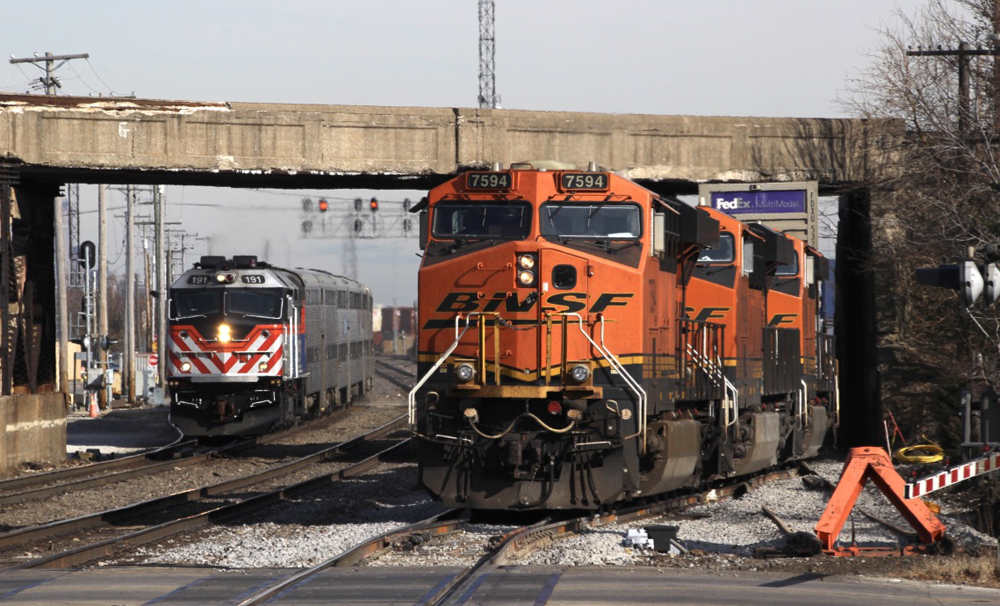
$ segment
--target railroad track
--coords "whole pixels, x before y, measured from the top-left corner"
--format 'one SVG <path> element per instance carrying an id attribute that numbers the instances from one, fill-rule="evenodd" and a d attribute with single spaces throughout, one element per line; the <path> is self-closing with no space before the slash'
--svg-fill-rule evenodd
<path id="1" fill-rule="evenodd" d="M 566 517 L 547 518 L 535 523 L 518 527 L 500 536 L 490 538 L 485 554 L 461 573 L 442 583 L 425 603 L 431 605 L 465 604 L 473 595 L 488 572 L 516 557 L 521 558 L 554 540 L 592 528 L 615 523 L 621 523 L 653 518 L 716 499 L 734 495 L 769 482 L 788 479 L 798 475 L 797 469 L 783 469 L 726 486 L 711 488 L 699 493 L 672 497 L 652 503 L 618 508 L 607 514 Z M 420 543 L 461 531 L 469 524 L 469 520 L 461 517 L 461 510 L 448 510 L 430 519 L 376 536 L 324 562 L 282 578 L 244 598 L 240 606 L 262 604 L 331 567 L 356 565 L 371 557 L 377 557 L 402 546 Z"/>
<path id="2" fill-rule="evenodd" d="M 384 378 L 396 386 L 409 391 L 413 386 L 416 380 L 416 372 L 412 370 L 408 370 L 379 358 L 375 358 L 377 365 L 375 373 Z M 400 361 L 407 361 L 405 359 Z"/>
<path id="3" fill-rule="evenodd" d="M 125 457 L 23 477 L 0 481 L 0 506 L 21 504 L 35 500 L 53 497 L 73 491 L 88 489 L 159 473 L 207 463 L 217 457 L 241 453 L 262 445 L 273 443 L 300 432 L 340 420 L 350 413 L 350 409 L 338 411 L 309 423 L 300 425 L 270 434 L 241 440 L 231 444 L 217 447 L 200 446 L 196 440 L 178 440 L 165 446 Z"/>
<path id="4" fill-rule="evenodd" d="M 247 488 L 283 477 L 319 463 L 336 460 L 346 453 L 358 450 L 363 445 L 385 439 L 407 428 L 406 417 L 402 416 L 370 432 L 286 464 L 243 477 L 170 495 L 121 508 L 22 529 L 0 535 L 0 551 L 7 552 L 7 556 L 0 555 L 0 564 L 5 562 L 7 568 L 18 569 L 41 567 L 69 567 L 112 556 L 132 547 L 157 541 L 167 536 L 208 526 L 213 524 L 365 472 L 385 458 L 405 448 L 410 440 L 397 438 L 395 444 L 359 462 L 334 472 L 313 476 L 308 480 L 247 496 Z M 8 554 L 14 548 L 31 553 L 51 551 L 46 555 L 19 562 Z M 55 543 L 84 545 L 80 547 L 50 551 Z"/>

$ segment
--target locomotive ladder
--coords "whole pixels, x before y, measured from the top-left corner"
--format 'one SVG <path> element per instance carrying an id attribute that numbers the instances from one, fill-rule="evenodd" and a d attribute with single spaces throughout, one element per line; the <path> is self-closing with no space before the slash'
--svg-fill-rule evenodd
<path id="1" fill-rule="evenodd" d="M 714 357 L 710 351 L 707 328 L 710 325 L 682 321 L 682 334 L 693 334 L 694 338 L 684 338 L 683 343 L 685 353 L 706 376 L 716 385 L 722 384 L 723 388 L 722 417 L 723 427 L 727 429 L 738 422 L 739 409 L 738 404 L 739 392 L 735 385 L 725 376 L 722 361 L 717 352 Z M 684 325 L 689 325 L 685 330 Z"/>
<path id="2" fill-rule="evenodd" d="M 647 394 L 641 386 L 627 371 L 614 355 L 604 346 L 605 340 L 605 321 L 602 313 L 598 315 L 601 327 L 600 334 L 601 345 L 597 344 L 583 328 L 584 321 L 579 313 L 571 312 L 563 312 L 563 316 L 575 316 L 578 320 L 578 325 L 582 334 L 590 343 L 608 362 L 619 374 L 625 381 L 630 390 L 637 396 L 638 401 L 637 412 L 637 431 L 634 437 L 639 437 L 639 451 L 645 455 L 646 443 L 647 415 Z M 563 357 L 567 354 L 564 350 Z"/>

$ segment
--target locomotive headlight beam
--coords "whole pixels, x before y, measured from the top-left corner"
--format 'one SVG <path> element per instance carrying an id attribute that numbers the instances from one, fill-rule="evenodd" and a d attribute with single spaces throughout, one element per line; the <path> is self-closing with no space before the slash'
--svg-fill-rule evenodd
<path id="1" fill-rule="evenodd" d="M 181 371 L 184 372 L 189 372 L 191 368 L 191 366 L 190 362 L 183 362 L 180 367 Z"/>
<path id="2" fill-rule="evenodd" d="M 536 263 L 534 257 L 531 255 L 521 255 L 518 259 L 518 265 L 523 269 L 529 270 L 534 268 Z"/>
<path id="3" fill-rule="evenodd" d="M 218 325 L 217 337 L 218 341 L 222 343 L 227 343 L 232 340 L 231 327 L 227 324 L 222 324 Z"/>
<path id="4" fill-rule="evenodd" d="M 466 382 L 470 381 L 473 378 L 475 371 L 472 365 L 467 363 L 463 363 L 458 366 L 455 370 L 456 377 L 459 381 Z"/>
<path id="5" fill-rule="evenodd" d="M 523 286 L 530 286 L 534 284 L 535 280 L 535 276 L 533 272 L 529 270 L 523 270 L 519 272 L 518 277 L 519 284 Z"/>

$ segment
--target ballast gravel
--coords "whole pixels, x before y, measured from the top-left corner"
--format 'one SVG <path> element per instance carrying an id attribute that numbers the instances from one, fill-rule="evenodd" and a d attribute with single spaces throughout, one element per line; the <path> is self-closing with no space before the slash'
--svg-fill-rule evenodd
<path id="1" fill-rule="evenodd" d="M 138 548 L 132 556 L 144 558 L 146 564 L 198 565 L 225 568 L 299 568 L 313 566 L 345 551 L 369 538 L 405 525 L 404 522 L 341 524 L 319 527 L 299 527 L 292 534 L 287 527 L 279 524 L 265 523 L 232 527 L 223 532 L 215 533 L 210 540 L 202 540 L 197 543 L 177 545 L 170 540 L 153 549 Z"/>
<path id="2" fill-rule="evenodd" d="M 641 563 L 657 552 L 628 547 L 623 543 L 628 529 L 660 524 L 679 525 L 678 541 L 692 553 L 752 557 L 758 548 L 786 546 L 786 537 L 761 510 L 766 506 L 782 518 L 792 531 L 812 533 L 827 504 L 830 492 L 814 487 L 807 477 L 768 483 L 737 498 L 730 498 L 694 507 L 685 511 L 686 516 L 701 516 L 694 519 L 672 519 L 668 516 L 626 525 L 618 524 L 594 527 L 567 539 L 554 541 L 547 547 L 533 553 L 515 563 L 572 566 L 595 565 L 632 565 Z M 897 545 L 901 540 L 896 534 L 860 513 L 862 509 L 899 527 L 910 529 L 909 524 L 870 481 L 862 492 L 839 538 L 841 545 L 856 544 L 861 547 Z M 996 548 L 996 540 L 972 528 L 950 512 L 945 504 L 939 517 L 947 528 L 947 535 L 957 548 L 975 551 L 984 547 Z M 821 461 L 811 465 L 822 477 L 836 483 L 843 466 L 840 461 Z"/>
<path id="3" fill-rule="evenodd" d="M 257 523 L 219 527 L 206 536 L 137 549 L 120 563 L 204 565 L 229 568 L 304 567 L 322 562 L 368 539 L 433 515 L 440 507 L 409 481 L 415 473 L 413 465 L 385 466 L 373 475 L 341 484 L 336 493 L 274 508 Z M 768 483 L 737 498 L 728 498 L 685 510 L 683 519 L 667 516 L 635 523 L 598 526 L 566 539 L 557 538 L 544 547 L 509 562 L 513 565 L 588 566 L 664 565 L 666 556 L 651 550 L 625 546 L 627 530 L 657 524 L 679 525 L 678 540 L 693 556 L 685 558 L 669 558 L 671 566 L 726 567 L 753 557 L 758 547 L 784 547 L 787 538 L 761 510 L 766 505 L 796 531 L 812 532 L 826 505 L 829 494 L 804 477 Z M 489 539 L 512 530 L 513 526 L 474 524 L 464 530 L 365 562 L 369 566 L 469 566 L 485 553 Z M 862 493 L 840 537 L 841 544 L 850 544 L 852 535 L 859 547 L 896 545 L 901 540 L 894 533 L 859 513 L 859 508 L 906 529 L 909 525 L 870 483 Z M 972 549 L 997 545 L 995 540 L 973 529 L 949 513 L 947 509 L 940 516 L 957 548 Z M 812 464 L 818 473 L 836 483 L 843 464 L 833 461 Z"/>

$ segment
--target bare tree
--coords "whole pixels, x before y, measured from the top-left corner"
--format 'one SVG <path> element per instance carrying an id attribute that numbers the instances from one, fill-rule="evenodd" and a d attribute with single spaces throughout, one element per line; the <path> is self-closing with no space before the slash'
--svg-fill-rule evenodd
<path id="1" fill-rule="evenodd" d="M 1000 389 L 1000 304 L 963 310 L 955 293 L 916 284 L 913 269 L 958 261 L 972 246 L 981 262 L 986 248 L 1000 244 L 1000 58 L 992 34 L 999 31 L 1000 0 L 931 0 L 911 15 L 897 9 L 889 25 L 881 27 L 883 45 L 872 53 L 868 68 L 851 81 L 841 103 L 855 115 L 870 120 L 871 132 L 867 143 L 882 161 L 871 214 L 873 239 L 872 269 L 878 288 L 880 371 L 884 409 L 893 412 L 908 437 L 926 436 L 947 446 L 957 446 L 959 391 Z M 996 495 L 985 490 L 980 493 L 984 521 L 1000 520 Z"/>

